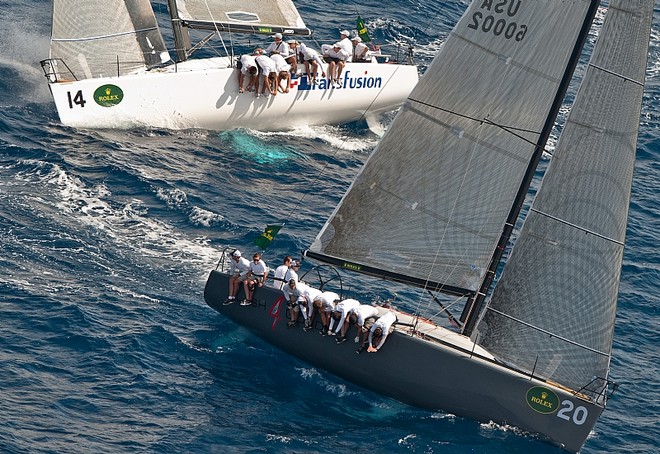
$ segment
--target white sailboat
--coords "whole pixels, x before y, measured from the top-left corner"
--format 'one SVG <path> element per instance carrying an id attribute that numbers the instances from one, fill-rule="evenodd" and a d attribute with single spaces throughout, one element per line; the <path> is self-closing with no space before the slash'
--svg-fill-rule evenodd
<path id="1" fill-rule="evenodd" d="M 357 384 L 422 408 L 439 409 L 465 417 L 518 427 L 571 452 L 579 451 L 592 431 L 615 386 L 609 375 L 616 307 L 653 10 L 653 0 L 610 0 L 607 15 L 555 151 L 500 277 L 495 280 L 542 153 L 600 2 L 596 1 L 510 1 L 499 4 L 479 1 L 472 3 L 305 255 L 364 274 L 466 299 L 458 333 L 412 314 L 397 312 L 399 322 L 383 349 L 374 354 L 355 355 L 353 348 L 304 331 L 275 325 L 277 291 L 262 290 L 252 307 L 224 306 L 228 276 L 220 270 L 211 271 L 205 291 L 207 304 L 287 352 Z"/>
<path id="2" fill-rule="evenodd" d="M 226 56 L 191 59 L 192 54 L 214 36 L 260 33 L 268 40 L 273 33 L 282 33 L 285 38 L 311 35 L 291 0 L 251 0 L 231 1 L 209 0 L 168 0 L 176 52 L 175 62 L 168 51 L 149 0 L 54 0 L 51 44 L 49 58 L 41 62 L 61 121 L 64 125 L 82 128 L 119 128 L 150 127 L 176 129 L 193 128 L 224 130 L 242 127 L 264 130 L 279 130 L 308 125 L 337 124 L 366 118 L 369 123 L 383 113 L 399 108 L 418 80 L 417 68 L 411 65 L 364 63 L 348 63 L 342 75 L 342 87 L 322 81 L 315 86 L 304 76 L 292 80 L 289 93 L 258 97 L 248 93 L 239 94 L 236 58 L 229 49 Z M 195 45 L 191 44 L 190 30 L 207 30 L 212 33 Z"/>

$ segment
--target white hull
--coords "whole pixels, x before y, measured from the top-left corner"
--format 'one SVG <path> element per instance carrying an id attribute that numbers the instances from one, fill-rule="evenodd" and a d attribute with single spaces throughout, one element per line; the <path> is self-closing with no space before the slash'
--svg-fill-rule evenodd
<path id="1" fill-rule="evenodd" d="M 223 57 L 193 60 L 138 74 L 63 82 L 59 81 L 49 83 L 61 122 L 67 126 L 96 129 L 126 129 L 141 127 L 176 129 L 199 128 L 215 130 L 242 128 L 265 130 L 282 130 L 311 125 L 338 124 L 375 116 L 396 109 L 403 103 L 418 80 L 417 67 L 404 65 L 365 63 L 348 63 L 342 75 L 343 88 L 333 88 L 324 80 L 315 86 L 309 86 L 306 76 L 293 79 L 289 93 L 256 97 L 254 93 L 239 93 L 237 69 L 228 66 L 230 59 Z M 99 95 L 98 89 L 107 85 L 120 88 L 120 96 L 116 97 L 117 90 L 113 88 L 109 105 L 101 105 L 94 97 Z"/>

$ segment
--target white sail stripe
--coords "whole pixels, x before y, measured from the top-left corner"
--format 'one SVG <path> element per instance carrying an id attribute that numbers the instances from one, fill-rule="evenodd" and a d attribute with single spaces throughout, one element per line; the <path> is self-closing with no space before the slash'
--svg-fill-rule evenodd
<path id="1" fill-rule="evenodd" d="M 529 210 L 549 218 L 561 223 L 582 231 L 596 236 L 605 240 L 619 245 L 623 247 L 624 243 L 623 242 L 603 235 L 594 231 L 569 222 L 559 218 L 548 213 L 543 212 L 533 207 Z"/>

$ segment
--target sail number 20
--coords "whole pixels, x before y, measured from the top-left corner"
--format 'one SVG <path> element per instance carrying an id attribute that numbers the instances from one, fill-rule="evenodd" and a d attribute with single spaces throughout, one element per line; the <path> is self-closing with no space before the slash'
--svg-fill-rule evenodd
<path id="1" fill-rule="evenodd" d="M 80 107 L 84 107 L 87 101 L 84 99 L 83 95 L 82 90 L 78 90 L 76 94 L 72 97 L 72 93 L 68 91 L 67 94 L 69 108 L 74 108 L 74 104 L 80 106 Z"/>
<path id="2" fill-rule="evenodd" d="M 588 410 L 583 406 L 579 406 L 575 407 L 573 403 L 569 400 L 563 400 L 561 403 L 561 408 L 558 412 L 556 416 L 567 421 L 571 421 L 577 425 L 581 425 L 587 420 L 588 414 Z"/>

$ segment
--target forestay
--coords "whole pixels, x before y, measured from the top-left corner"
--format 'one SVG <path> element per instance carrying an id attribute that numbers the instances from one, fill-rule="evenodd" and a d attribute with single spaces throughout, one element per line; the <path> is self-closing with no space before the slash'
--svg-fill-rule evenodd
<path id="1" fill-rule="evenodd" d="M 55 0 L 53 4 L 53 16 L 50 58 L 64 61 L 77 80 L 99 77 L 123 75 L 158 64 L 169 59 L 163 39 L 157 25 L 153 10 L 148 0 Z M 65 80 L 71 77 L 66 68 L 57 65 L 57 80 Z"/>
<path id="2" fill-rule="evenodd" d="M 296 8 L 291 0 L 176 0 L 176 5 L 180 19 L 184 20 L 187 27 L 200 29 L 239 32 L 262 33 L 279 33 L 308 35 L 310 34 Z"/>
<path id="3" fill-rule="evenodd" d="M 481 283 L 555 97 L 589 7 L 589 1 L 577 0 L 562 2 L 546 0 L 531 2 L 508 2 L 504 9 L 491 2 L 475 2 L 469 7 L 350 188 L 310 248 L 314 252 L 351 262 L 354 269 L 366 265 L 406 276 L 432 288 L 463 290 L 467 293 L 476 291 Z"/>
<path id="4" fill-rule="evenodd" d="M 495 290 L 484 318 L 477 328 L 482 336 L 480 344 L 501 359 L 518 367 L 577 390 L 589 384 L 594 377 L 607 378 L 610 358 L 619 279 L 622 259 L 648 48 L 648 39 L 653 10 L 653 1 L 612 1 L 597 44 L 560 140 L 535 201 Z M 591 385 L 591 391 L 596 394 L 606 386 L 602 380 Z"/>

